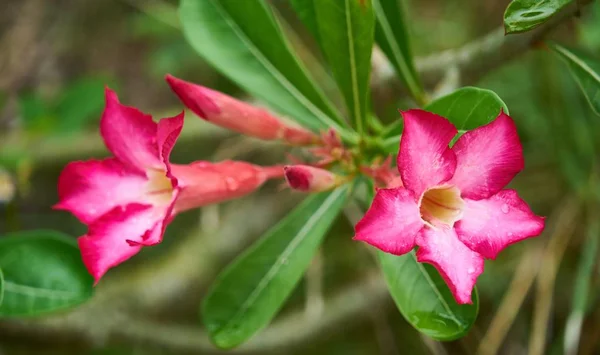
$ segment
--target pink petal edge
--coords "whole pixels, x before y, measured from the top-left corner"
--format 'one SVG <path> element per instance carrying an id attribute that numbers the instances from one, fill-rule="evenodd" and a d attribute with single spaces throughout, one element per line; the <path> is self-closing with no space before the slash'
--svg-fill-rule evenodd
<path id="1" fill-rule="evenodd" d="M 58 185 L 59 203 L 52 208 L 69 211 L 85 224 L 89 224 L 114 208 L 118 206 L 136 202 L 143 203 L 147 179 L 145 175 L 129 169 L 116 159 L 111 159 L 70 162 L 63 170 L 59 178 Z"/>
<path id="2" fill-rule="evenodd" d="M 149 168 L 160 169 L 162 168 L 157 145 L 157 124 L 153 121 L 151 116 L 143 113 L 137 109 L 120 104 L 117 95 L 111 90 L 106 87 L 106 106 L 101 118 L 100 127 L 100 131 L 107 147 L 114 155 L 118 159 L 124 164 L 143 172 Z"/>
<path id="3" fill-rule="evenodd" d="M 107 270 L 125 261 L 140 251 L 141 246 L 131 244 L 128 240 L 142 243 L 144 235 L 156 227 L 164 219 L 164 213 L 148 205 L 136 204 L 130 204 L 125 207 L 117 207 L 107 213 L 90 225 L 88 233 L 78 239 L 83 261 L 86 267 L 97 283 Z"/>
<path id="4" fill-rule="evenodd" d="M 423 110 L 414 109 L 402 112 L 404 120 L 404 129 L 400 143 L 397 165 L 405 187 L 413 192 L 418 199 L 428 188 L 438 185 L 452 178 L 456 167 L 456 157 L 454 153 L 449 147 L 449 143 L 457 133 L 456 128 L 445 118 Z"/>
<path id="5" fill-rule="evenodd" d="M 524 160 L 522 147 L 518 136 L 516 127 L 512 119 L 501 111 L 497 118 L 488 124 L 466 133 L 460 137 L 452 149 L 456 155 L 457 162 L 456 171 L 451 182 L 460 189 L 463 197 L 478 200 L 488 198 L 502 189 L 524 168 Z"/>
<path id="6" fill-rule="evenodd" d="M 363 241 L 385 252 L 397 255 L 401 255 L 406 253 L 413 249 L 415 245 L 415 238 L 424 225 L 420 217 L 419 208 L 411 191 L 403 188 L 396 188 L 394 189 L 379 189 L 376 194 L 371 206 L 364 216 L 355 226 L 355 235 L 354 240 Z"/>
<path id="7" fill-rule="evenodd" d="M 468 248 L 458 239 L 454 229 L 434 229 L 427 227 L 422 229 L 417 238 L 416 242 L 419 247 L 416 255 L 419 262 L 424 262 L 432 264 L 438 271 L 449 287 L 457 303 L 462 304 L 472 304 L 471 295 L 478 276 L 483 272 L 484 266 L 484 260 L 482 256 Z"/>
<path id="8" fill-rule="evenodd" d="M 495 259 L 500 251 L 510 245 L 528 238 L 539 235 L 544 229 L 545 222 L 543 217 L 536 216 L 530 209 L 526 202 L 521 199 L 515 190 L 503 190 L 487 199 L 477 201 L 465 199 L 465 207 L 462 218 L 455 226 L 458 237 L 466 246 L 489 259 Z"/>

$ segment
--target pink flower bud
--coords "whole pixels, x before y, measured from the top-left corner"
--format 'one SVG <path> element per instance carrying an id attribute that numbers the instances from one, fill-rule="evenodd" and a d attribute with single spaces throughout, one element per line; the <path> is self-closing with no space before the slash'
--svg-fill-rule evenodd
<path id="1" fill-rule="evenodd" d="M 217 203 L 241 197 L 254 191 L 262 185 L 267 179 L 283 177 L 283 170 L 282 166 L 263 167 L 244 162 L 228 160 L 216 163 L 201 161 L 185 165 L 179 165 L 173 164 L 171 167 L 173 175 L 177 177 L 180 190 L 174 209 L 175 213 L 210 204 Z"/>
<path id="2" fill-rule="evenodd" d="M 306 192 L 319 192 L 329 190 L 337 186 L 342 182 L 342 178 L 326 170 L 305 165 L 293 165 L 284 167 L 285 177 L 290 187 L 293 189 Z"/>
<path id="3" fill-rule="evenodd" d="M 293 145 L 307 145 L 316 143 L 320 141 L 319 137 L 306 129 L 291 126 L 272 115 L 264 109 L 258 108 L 219 92 L 167 75 L 166 80 L 174 92 L 187 107 L 200 117 L 212 123 L 239 133 L 265 140 L 274 140 L 281 139 Z"/>

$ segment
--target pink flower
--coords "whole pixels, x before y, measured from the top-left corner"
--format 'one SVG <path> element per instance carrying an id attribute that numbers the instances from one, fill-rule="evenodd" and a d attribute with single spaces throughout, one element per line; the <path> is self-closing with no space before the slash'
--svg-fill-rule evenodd
<path id="1" fill-rule="evenodd" d="M 320 138 L 308 130 L 290 125 L 273 116 L 268 111 L 253 106 L 216 91 L 167 75 L 166 80 L 171 88 L 184 104 L 198 116 L 214 124 L 245 135 L 265 140 L 283 140 L 293 145 L 308 145 L 318 143 Z"/>
<path id="2" fill-rule="evenodd" d="M 172 165 L 168 158 L 183 125 L 183 113 L 175 117 L 163 119 L 156 123 L 147 115 L 134 108 L 121 105 L 115 93 L 107 88 L 106 93 L 106 106 L 101 119 L 100 130 L 107 147 L 114 154 L 112 158 L 71 163 L 66 166 L 59 179 L 58 188 L 60 201 L 54 208 L 69 211 L 89 227 L 88 233 L 78 239 L 84 263 L 97 282 L 107 270 L 123 262 L 140 251 L 142 247 L 160 243 L 166 226 L 177 213 L 192 208 L 241 196 L 255 190 L 268 178 L 282 176 L 282 167 L 262 168 L 247 163 L 227 161 L 218 163 L 199 162 L 188 165 Z"/>
<path id="3" fill-rule="evenodd" d="M 320 192 L 330 190 L 339 185 L 343 182 L 341 177 L 334 174 L 326 170 L 306 165 L 291 165 L 284 167 L 285 177 L 289 186 L 293 189 L 305 192 Z"/>
<path id="4" fill-rule="evenodd" d="M 510 117 L 502 112 L 493 122 L 466 133 L 449 149 L 449 143 L 457 133 L 456 128 L 444 118 L 422 110 L 410 110 L 403 113 L 405 124 L 397 164 L 404 186 L 378 190 L 371 206 L 362 220 L 355 226 L 355 239 L 364 241 L 388 253 L 399 255 L 407 253 L 418 245 L 417 261 L 431 263 L 438 270 L 449 286 L 457 302 L 461 304 L 471 303 L 471 294 L 477 278 L 483 272 L 484 258 L 494 259 L 500 251 L 509 245 L 540 234 L 544 227 L 544 218 L 536 216 L 514 190 L 503 189 L 524 166 L 522 149 L 514 123 Z"/>

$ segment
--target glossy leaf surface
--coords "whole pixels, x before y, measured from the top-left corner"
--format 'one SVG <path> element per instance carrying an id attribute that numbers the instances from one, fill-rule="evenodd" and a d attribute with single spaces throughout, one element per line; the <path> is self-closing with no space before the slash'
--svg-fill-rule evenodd
<path id="1" fill-rule="evenodd" d="M 305 24 L 314 35 L 319 44 L 345 100 L 351 120 L 360 133 L 365 128 L 368 117 L 368 105 L 369 80 L 371 65 L 371 54 L 374 41 L 375 19 L 371 0 L 346 0 L 332 1 L 310 0 L 293 1 L 294 7 Z"/>
<path id="2" fill-rule="evenodd" d="M 418 102 L 422 102 L 425 94 L 414 66 L 413 57 L 410 45 L 409 36 L 401 0 L 373 0 L 373 6 L 377 21 L 375 36 L 377 43 L 394 67 L 397 73 L 412 95 Z"/>
<path id="3" fill-rule="evenodd" d="M 504 15 L 504 21 L 505 31 L 507 34 L 527 31 L 531 30 L 544 23 L 573 0 L 513 0 L 508 6 Z"/>
<path id="4" fill-rule="evenodd" d="M 251 94 L 264 101 L 279 112 L 284 114 L 306 127 L 315 130 L 322 130 L 331 126 L 341 131 L 339 114 L 310 77 L 289 46 L 271 9 L 264 0 L 183 0 L 180 4 L 180 18 L 185 36 L 194 49 L 215 68 L 235 82 Z"/>
<path id="5" fill-rule="evenodd" d="M 202 304 L 202 317 L 213 342 L 221 348 L 232 348 L 242 343 L 268 324 L 282 306 L 301 278 L 320 245 L 325 235 L 344 205 L 350 188 L 346 186 L 332 191 L 309 196 L 287 216 L 271 229 L 255 244 L 225 269 L 218 277 Z"/>
<path id="6" fill-rule="evenodd" d="M 474 323 L 477 317 L 479 304 L 478 295 L 475 288 L 472 298 L 473 304 L 469 305 L 458 305 L 445 282 L 432 265 L 417 262 L 414 251 L 404 255 L 398 256 L 378 251 L 378 255 L 383 273 L 391 295 L 404 318 L 419 331 L 437 340 L 453 340 L 465 335 Z"/>
<path id="7" fill-rule="evenodd" d="M 17 233 L 0 237 L 0 267 L 4 276 L 3 301 L 0 307 L 0 316 L 8 317 L 21 316 L 32 316 L 66 309 L 82 303 L 91 297 L 93 293 L 93 278 L 89 275 L 82 262 L 80 253 L 75 243 L 74 239 L 56 232 L 43 230 Z"/>
<path id="8" fill-rule="evenodd" d="M 455 140 L 466 131 L 474 129 L 490 122 L 497 117 L 501 110 L 508 114 L 508 109 L 505 104 L 496 93 L 490 90 L 473 87 L 464 87 L 446 96 L 441 97 L 431 102 L 423 108 L 424 110 L 429 111 L 449 119 L 452 123 L 458 129 L 459 133 Z M 393 153 L 397 153 L 402 130 L 402 125 L 401 118 L 388 129 L 384 143 L 386 151 Z"/>

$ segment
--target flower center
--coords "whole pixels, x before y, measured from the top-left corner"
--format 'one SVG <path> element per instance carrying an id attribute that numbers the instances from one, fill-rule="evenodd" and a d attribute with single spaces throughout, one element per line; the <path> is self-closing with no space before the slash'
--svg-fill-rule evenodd
<path id="1" fill-rule="evenodd" d="M 148 198 L 152 204 L 158 205 L 167 204 L 171 201 L 173 189 L 172 181 L 166 175 L 165 171 L 153 169 L 150 169 L 145 172 L 148 179 L 146 187 L 146 193 Z"/>
<path id="2" fill-rule="evenodd" d="M 425 223 L 431 226 L 438 226 L 442 224 L 453 227 L 454 223 L 462 218 L 462 211 L 464 206 L 464 202 L 461 198 L 459 189 L 453 186 L 447 186 L 445 187 L 438 187 L 427 190 L 422 197 L 419 205 L 421 217 Z"/>

